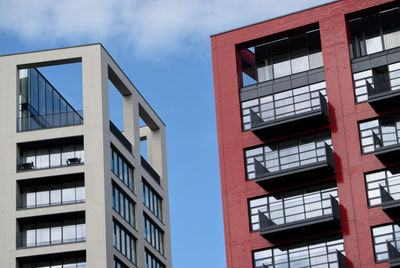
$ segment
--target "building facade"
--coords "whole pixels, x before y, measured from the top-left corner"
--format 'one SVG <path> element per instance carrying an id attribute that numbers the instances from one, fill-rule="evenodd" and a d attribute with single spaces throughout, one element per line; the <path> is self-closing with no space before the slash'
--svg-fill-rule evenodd
<path id="1" fill-rule="evenodd" d="M 0 214 L 0 267 L 34 267 L 59 268 L 63 267 L 124 268 L 129 267 L 158 268 L 171 267 L 171 257 L 165 131 L 165 125 L 152 109 L 101 44 L 0 56 L 0 158 L 2 162 L 2 178 Z M 77 111 L 41 73 L 40 67 L 81 62 L 83 111 Z M 109 81 L 113 84 L 123 97 L 123 133 L 109 119 Z M 147 139 L 147 160 L 140 155 L 140 142 Z M 139 125 L 140 118 L 144 123 Z"/>
<path id="2" fill-rule="evenodd" d="M 228 268 L 306 267 L 400 267 L 400 130 L 400 2 L 383 0 L 341 0 L 285 16 L 211 36 L 221 180 L 227 261 Z"/>

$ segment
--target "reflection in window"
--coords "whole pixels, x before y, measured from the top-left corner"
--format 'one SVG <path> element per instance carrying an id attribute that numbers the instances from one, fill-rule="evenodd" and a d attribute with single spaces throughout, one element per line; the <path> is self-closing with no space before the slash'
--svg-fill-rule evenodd
<path id="1" fill-rule="evenodd" d="M 132 191 L 134 191 L 133 174 L 133 168 L 131 164 L 113 147 L 115 146 L 111 146 L 111 170 L 128 188 Z"/>
<path id="2" fill-rule="evenodd" d="M 49 128 L 83 124 L 82 111 L 76 111 L 61 95 L 43 76 L 35 67 L 30 69 L 23 69 L 19 70 L 19 87 L 18 120 L 18 131 L 24 131 Z"/>
<path id="3" fill-rule="evenodd" d="M 64 204 L 85 202 L 85 189 L 83 179 L 78 181 L 66 182 L 61 183 L 40 185 L 26 186 L 21 186 L 20 191 L 18 198 L 18 208 L 33 208 L 47 206 L 52 206 Z"/>
<path id="4" fill-rule="evenodd" d="M 65 220 L 57 222 L 50 222 L 31 224 L 21 224 L 20 229 L 18 245 L 19 248 L 30 247 L 34 247 L 48 245 L 67 243 L 77 242 L 81 242 L 86 240 L 86 227 L 84 219 L 77 219 L 73 220 Z"/>
<path id="5" fill-rule="evenodd" d="M 306 71 L 312 69 L 318 68 L 323 66 L 320 38 L 319 30 L 313 30 L 308 32 L 286 38 L 281 39 L 241 50 L 241 54 L 254 59 L 256 66 L 249 66 L 249 64 L 244 57 L 242 60 L 242 73 L 243 87 L 258 83 Z"/>
<path id="6" fill-rule="evenodd" d="M 367 174 L 365 176 L 367 190 L 367 194 L 369 206 L 376 206 L 381 204 L 381 199 L 380 186 L 382 186 L 391 197 L 396 200 L 400 200 L 400 175 L 397 171 L 396 173 L 389 170 L 383 170 L 381 171 L 375 172 Z"/>
<path id="7" fill-rule="evenodd" d="M 135 203 L 128 197 L 126 193 L 122 191 L 119 187 L 114 184 L 112 186 L 112 205 L 113 209 L 125 219 L 130 225 L 134 227 L 135 225 L 135 213 L 134 211 Z"/>
<path id="8" fill-rule="evenodd" d="M 260 147 L 245 150 L 245 158 L 247 170 L 247 180 L 255 179 L 255 173 L 254 160 L 256 160 L 266 167 L 269 172 L 276 172 L 287 169 L 294 168 L 310 164 L 327 161 L 325 145 L 332 146 L 330 132 L 323 132 L 315 134 L 301 137 L 277 143 L 273 143 Z"/>
<path id="9" fill-rule="evenodd" d="M 386 241 L 388 241 L 396 248 L 400 251 L 400 226 L 397 222 L 393 224 L 391 224 L 372 228 L 373 243 L 374 247 L 375 255 L 375 261 L 381 261 L 388 260 L 388 256 L 387 247 Z"/>
<path id="10" fill-rule="evenodd" d="M 390 115 L 370 120 L 359 123 L 359 128 L 361 141 L 362 153 L 369 153 L 373 152 L 377 149 L 383 147 L 399 144 L 400 140 L 399 136 L 400 128 L 400 115 Z"/>
<path id="11" fill-rule="evenodd" d="M 136 237 L 135 239 L 133 235 L 131 235 L 129 231 L 125 230 L 116 220 L 113 220 L 113 246 L 123 255 L 130 261 L 135 264 L 136 264 Z"/>
<path id="12" fill-rule="evenodd" d="M 273 121 L 278 119 L 296 115 L 315 110 L 320 109 L 320 104 L 319 93 L 326 97 L 326 82 L 321 82 L 307 86 L 265 96 L 259 98 L 241 102 L 242 113 L 243 129 L 247 130 L 251 128 L 250 110 L 256 113 L 264 122 Z"/>
<path id="13" fill-rule="evenodd" d="M 357 103 L 363 102 L 368 100 L 370 93 L 376 93 L 371 96 L 377 94 L 387 92 L 395 91 L 400 89 L 400 63 L 398 62 L 386 66 L 382 66 L 387 70 L 383 72 L 381 71 L 382 67 L 377 68 L 373 69 L 367 70 L 353 74 L 354 87 L 356 98 Z"/>
<path id="14" fill-rule="evenodd" d="M 292 191 L 284 193 L 279 193 L 253 199 L 249 200 L 249 213 L 252 232 L 259 230 L 259 218 L 258 213 L 261 212 L 277 225 L 311 218 L 326 215 L 332 214 L 331 202 L 330 200 L 331 196 L 338 199 L 337 188 L 335 183 L 329 183 L 327 184 L 309 187 L 299 190 Z"/>
<path id="15" fill-rule="evenodd" d="M 115 257 L 114 256 L 113 264 L 113 268 L 127 268 L 129 267 L 122 262 L 122 261 Z"/>
<path id="16" fill-rule="evenodd" d="M 156 257 L 149 252 L 150 251 L 145 250 L 145 262 L 146 268 L 165 268 L 166 266 L 159 261 Z"/>
<path id="17" fill-rule="evenodd" d="M 162 199 L 156 192 L 149 184 L 143 180 L 143 203 L 156 217 L 162 221 Z"/>
<path id="18" fill-rule="evenodd" d="M 350 49 L 353 58 L 371 54 L 396 47 L 400 46 L 400 12 L 398 7 L 395 8 L 353 19 L 348 21 L 352 40 Z"/>
<path id="19" fill-rule="evenodd" d="M 285 247 L 274 248 L 270 248 L 253 252 L 253 262 L 255 268 L 260 268 L 269 267 L 273 268 L 284 267 L 338 267 L 337 251 L 341 252 L 344 255 L 343 239 L 339 238 L 329 238 L 325 239 L 296 245 L 296 244 Z"/>
<path id="20" fill-rule="evenodd" d="M 143 218 L 144 220 L 144 236 L 145 240 L 151 244 L 154 248 L 162 254 L 164 253 L 163 232 L 156 224 L 154 224 L 145 214 Z"/>

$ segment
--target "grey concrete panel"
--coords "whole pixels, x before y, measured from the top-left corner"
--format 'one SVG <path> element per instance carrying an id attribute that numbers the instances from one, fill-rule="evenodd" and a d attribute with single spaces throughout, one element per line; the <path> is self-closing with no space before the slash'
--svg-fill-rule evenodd
<path id="1" fill-rule="evenodd" d="M 386 65 L 388 64 L 387 60 L 386 55 L 384 55 L 379 57 L 373 58 L 371 60 L 371 67 L 374 68 Z"/>

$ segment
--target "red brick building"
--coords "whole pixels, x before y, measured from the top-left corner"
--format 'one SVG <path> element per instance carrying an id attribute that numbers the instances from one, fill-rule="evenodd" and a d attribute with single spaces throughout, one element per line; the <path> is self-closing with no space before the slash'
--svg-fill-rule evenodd
<path id="1" fill-rule="evenodd" d="M 211 36 L 219 151 L 227 261 L 228 268 L 296 267 L 400 267 L 400 51 L 400 2 L 383 0 L 342 0 L 267 21 Z"/>

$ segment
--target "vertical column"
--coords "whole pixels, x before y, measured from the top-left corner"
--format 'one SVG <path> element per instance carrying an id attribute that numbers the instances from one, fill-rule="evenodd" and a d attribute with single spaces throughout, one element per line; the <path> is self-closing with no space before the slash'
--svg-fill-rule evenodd
<path id="1" fill-rule="evenodd" d="M 108 90 L 107 65 L 100 45 L 89 49 L 82 59 L 83 106 L 84 108 L 84 134 L 85 168 L 86 204 L 87 205 L 86 216 L 87 242 L 87 261 L 88 267 L 105 268 L 112 267 L 112 259 L 110 254 L 112 247 L 111 219 L 106 218 L 107 210 L 111 209 L 111 188 L 109 175 L 110 169 L 110 153 L 108 121 Z"/>
<path id="2" fill-rule="evenodd" d="M 16 267 L 16 221 L 16 161 L 17 157 L 16 138 L 17 92 L 17 70 L 15 62 L 6 57 L 0 60 L 0 141 L 0 151 L 1 181 L 0 194 L 1 198 L 0 207 L 0 216 L 1 220 L 0 231 L 0 267 Z"/>

